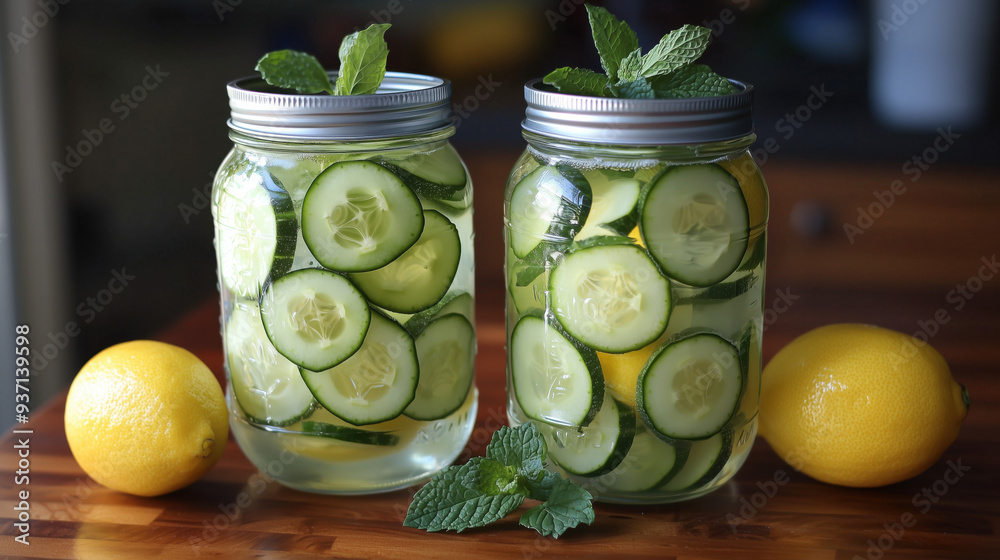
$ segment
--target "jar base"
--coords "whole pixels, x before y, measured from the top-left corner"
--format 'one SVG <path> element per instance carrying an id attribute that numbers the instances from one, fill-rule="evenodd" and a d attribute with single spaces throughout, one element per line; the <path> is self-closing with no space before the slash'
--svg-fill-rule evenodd
<path id="1" fill-rule="evenodd" d="M 478 390 L 473 388 L 464 406 L 448 417 L 431 422 L 416 422 L 415 430 L 403 441 L 396 445 L 372 445 L 347 442 L 321 436 L 304 434 L 300 431 L 280 428 L 262 427 L 250 421 L 230 401 L 230 424 L 235 439 L 246 457 L 269 479 L 298 491 L 337 495 L 360 495 L 392 492 L 422 483 L 455 461 L 462 452 L 474 426 L 478 407 Z"/>
<path id="2" fill-rule="evenodd" d="M 627 488 L 635 485 L 636 479 L 641 480 L 644 474 L 639 474 L 636 470 L 616 468 L 609 472 L 591 477 L 571 474 L 549 460 L 545 467 L 579 484 L 593 495 L 595 501 L 603 503 L 629 505 L 649 505 L 675 503 L 693 500 L 711 493 L 726 485 L 745 462 L 756 438 L 757 418 L 756 414 L 749 420 L 732 427 L 731 447 L 726 457 L 718 459 L 724 462 L 710 481 L 706 480 L 702 483 L 697 482 L 685 489 L 673 490 L 668 489 L 672 480 L 683 474 L 676 473 L 669 479 L 661 481 L 652 487 L 643 486 L 642 490 Z M 528 421 L 519 415 L 516 409 L 508 409 L 508 420 L 511 425 L 516 426 Z M 640 452 L 640 461 L 648 465 L 651 459 L 655 459 L 656 455 L 646 450 Z"/>

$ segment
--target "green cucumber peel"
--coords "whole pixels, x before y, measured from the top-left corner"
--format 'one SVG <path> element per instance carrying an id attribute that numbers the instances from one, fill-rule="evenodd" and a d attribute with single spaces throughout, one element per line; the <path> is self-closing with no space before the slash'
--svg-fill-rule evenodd
<path id="1" fill-rule="evenodd" d="M 387 432 L 366 430 L 314 421 L 303 421 L 302 426 L 302 433 L 306 435 L 323 437 L 361 444 L 383 446 L 389 446 L 398 444 L 400 436 Z"/>
<path id="2" fill-rule="evenodd" d="M 575 241 L 569 244 L 542 243 L 522 260 L 524 264 L 515 274 L 515 286 L 524 287 L 529 285 L 548 268 L 555 267 L 565 254 L 581 249 L 597 246 L 628 244 L 635 244 L 635 239 L 627 236 L 605 235 L 598 235 L 579 241 Z"/>

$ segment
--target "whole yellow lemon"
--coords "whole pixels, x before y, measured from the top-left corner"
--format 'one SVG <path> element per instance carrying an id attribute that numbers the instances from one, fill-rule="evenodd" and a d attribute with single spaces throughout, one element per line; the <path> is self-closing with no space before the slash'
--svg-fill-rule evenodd
<path id="1" fill-rule="evenodd" d="M 177 490 L 194 482 L 215 465 L 223 453 L 228 435 L 228 416 L 222 389 L 209 368 L 193 354 L 182 348 L 161 342 L 141 340 L 119 344 L 103 350 L 86 363 L 73 381 L 68 394 L 64 419 L 66 435 L 73 455 L 82 469 L 97 482 L 115 490 L 141 496 L 156 496 Z"/>
<path id="2" fill-rule="evenodd" d="M 874 487 L 895 483 L 915 476 L 934 464 L 956 437 L 969 405 L 968 392 L 953 379 L 944 358 L 927 344 L 902 333 L 870 325 L 856 324 L 834 324 L 809 331 L 782 348 L 766 366 L 762 375 L 759 432 L 787 463 L 819 481 L 853 487 Z"/>

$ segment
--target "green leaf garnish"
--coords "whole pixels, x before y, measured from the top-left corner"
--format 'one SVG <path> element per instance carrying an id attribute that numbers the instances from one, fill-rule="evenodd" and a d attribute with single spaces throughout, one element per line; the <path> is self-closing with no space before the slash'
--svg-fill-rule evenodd
<path id="1" fill-rule="evenodd" d="M 617 18 L 604 8 L 587 4 L 586 8 L 592 32 L 594 42 L 600 56 L 602 66 L 610 81 L 617 81 L 620 63 L 629 53 L 639 49 L 638 39 L 634 31 L 624 22 Z"/>
<path id="2" fill-rule="evenodd" d="M 563 93 L 591 96 L 604 96 L 608 85 L 608 79 L 605 75 L 586 69 L 563 67 L 551 72 L 542 79 L 544 83 L 552 85 L 559 91 Z"/>
<path id="3" fill-rule="evenodd" d="M 509 466 L 516 467 L 519 473 L 527 477 L 535 478 L 543 468 L 546 451 L 544 439 L 540 435 L 535 425 L 530 422 L 515 429 L 503 427 L 494 433 L 486 449 L 486 458 L 496 461 Z"/>
<path id="4" fill-rule="evenodd" d="M 618 79 L 617 84 L 625 83 L 633 81 L 643 76 L 642 71 L 642 58 L 641 49 L 637 49 L 627 54 L 621 61 L 619 69 Z"/>
<path id="5" fill-rule="evenodd" d="M 314 56 L 305 53 L 292 50 L 281 50 L 267 53 L 259 60 L 255 69 L 260 72 L 265 81 L 271 85 L 283 88 L 296 90 L 300 93 L 314 93 L 325 92 L 333 94 L 334 89 L 323 67 Z"/>
<path id="6" fill-rule="evenodd" d="M 388 48 L 384 40 L 384 34 L 391 24 L 372 24 L 366 29 L 350 34 L 343 39 L 339 52 L 339 56 L 341 64 L 339 76 L 336 82 L 336 95 L 359 95 L 376 93 L 386 71 Z"/>
<path id="7" fill-rule="evenodd" d="M 701 26 L 685 25 L 668 33 L 652 49 L 643 54 L 632 29 L 605 9 L 587 4 L 586 7 L 594 41 L 605 74 L 577 68 L 561 68 L 548 74 L 542 81 L 562 93 L 592 96 L 607 96 L 625 98 L 660 98 L 664 99 L 714 96 L 735 93 L 736 89 L 729 81 L 710 70 L 707 66 L 693 64 L 702 56 L 711 40 L 711 30 Z"/>
<path id="8" fill-rule="evenodd" d="M 465 465 L 448 467 L 436 475 L 416 493 L 403 522 L 404 526 L 419 528 L 432 532 L 443 530 L 454 530 L 459 532 L 472 527 L 480 527 L 501 519 L 521 505 L 526 495 L 519 493 L 484 493 L 480 488 L 482 462 L 493 462 L 481 457 L 473 457 Z"/>
<path id="9" fill-rule="evenodd" d="M 372 24 L 368 28 L 348 35 L 343 39 L 339 50 L 340 68 L 336 83 L 331 82 L 327 73 L 320 62 L 310 54 L 292 50 L 273 51 L 264 55 L 257 64 L 256 69 L 268 84 L 306 94 L 325 92 L 331 95 L 353 95 L 372 94 L 377 91 L 385 75 L 388 50 L 384 35 L 390 24 Z"/>
<path id="10" fill-rule="evenodd" d="M 581 523 L 590 524 L 595 520 L 595 514 L 590 504 L 593 497 L 590 493 L 578 485 L 560 476 L 552 487 L 547 500 L 524 513 L 519 521 L 522 526 L 532 528 L 545 536 L 553 536 L 557 538 L 567 530 L 576 527 Z"/>
<path id="11" fill-rule="evenodd" d="M 534 529 L 543 535 L 558 538 L 567 530 L 582 523 L 591 524 L 595 518 L 591 502 L 593 496 L 577 484 L 557 474 L 543 469 L 546 453 L 544 440 L 534 425 L 530 422 L 516 428 L 502 427 L 494 434 L 486 449 L 486 457 L 474 457 L 464 465 L 448 467 L 436 475 L 415 494 L 403 522 L 404 526 L 423 529 L 428 531 L 453 530 L 460 532 L 471 527 L 481 527 L 501 519 L 518 508 L 526 497 L 543 502 L 524 513 L 520 520 L 521 525 Z"/>
<path id="12" fill-rule="evenodd" d="M 672 31 L 663 37 L 660 42 L 642 57 L 642 63 L 641 74 L 646 77 L 667 74 L 694 62 L 704 53 L 711 39 L 711 31 L 707 28 L 686 24 L 682 28 Z"/>
<path id="13" fill-rule="evenodd" d="M 644 77 L 640 77 L 630 82 L 617 86 L 618 97 L 638 99 L 652 99 L 657 97 L 656 92 L 650 82 Z"/>
<path id="14" fill-rule="evenodd" d="M 730 94 L 734 92 L 733 86 L 723 77 L 713 72 L 708 66 L 693 64 L 684 67 L 668 75 L 655 77 L 650 81 L 658 97 L 665 98 L 683 98 L 706 97 Z"/>
<path id="15" fill-rule="evenodd" d="M 476 479 L 477 489 L 485 495 L 493 496 L 504 495 L 519 495 L 523 497 L 529 493 L 524 485 L 525 479 L 516 468 L 495 460 L 487 458 L 479 461 L 479 468 Z"/>
<path id="16" fill-rule="evenodd" d="M 549 471 L 542 471 L 539 477 L 535 479 L 526 481 L 526 487 L 528 491 L 528 498 L 544 502 L 549 499 L 554 488 L 561 481 L 566 480 L 559 474 Z"/>

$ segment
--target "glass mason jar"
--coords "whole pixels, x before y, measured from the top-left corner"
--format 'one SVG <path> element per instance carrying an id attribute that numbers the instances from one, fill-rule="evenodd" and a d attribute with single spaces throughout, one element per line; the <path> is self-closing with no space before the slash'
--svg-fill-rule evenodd
<path id="1" fill-rule="evenodd" d="M 447 139 L 453 135 L 449 82 L 428 76 L 389 72 L 377 94 L 356 96 L 292 95 L 279 92 L 255 77 L 229 83 L 231 151 L 216 174 L 212 199 L 230 418 L 235 439 L 252 463 L 283 485 L 307 491 L 344 494 L 388 491 L 419 483 L 451 463 L 461 453 L 475 422 L 478 394 L 473 381 L 475 360 L 472 188 L 465 166 Z"/>
<path id="2" fill-rule="evenodd" d="M 513 168 L 505 192 L 508 420 L 515 425 L 533 420 L 548 443 L 548 467 L 583 485 L 601 501 L 628 503 L 660 503 L 692 499 L 724 484 L 744 462 L 754 440 L 759 400 L 763 288 L 768 197 L 765 182 L 748 149 L 755 139 L 751 117 L 752 87 L 737 82 L 738 93 L 712 98 L 665 100 L 593 98 L 552 92 L 535 80 L 525 86 L 527 109 L 522 131 L 528 147 Z"/>

